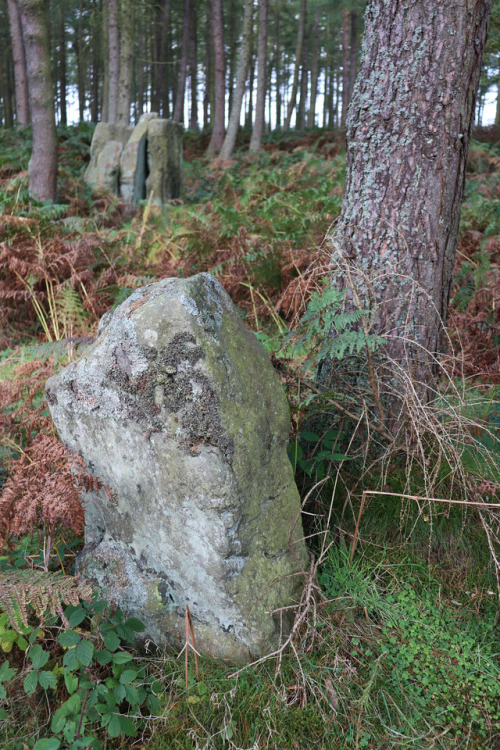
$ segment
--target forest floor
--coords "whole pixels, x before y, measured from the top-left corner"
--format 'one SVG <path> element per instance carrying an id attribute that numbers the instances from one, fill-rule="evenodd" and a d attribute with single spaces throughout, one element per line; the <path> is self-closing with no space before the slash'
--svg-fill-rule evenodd
<path id="1" fill-rule="evenodd" d="M 211 163 L 204 158 L 205 136 L 186 135 L 184 198 L 161 210 L 146 204 L 134 210 L 106 192 L 92 193 L 82 180 L 93 129 L 85 125 L 60 131 L 59 203 L 34 206 L 26 193 L 30 132 L 0 131 L 0 524 L 4 542 L 0 566 L 0 647 L 6 656 L 0 667 L 0 746 L 6 750 L 74 748 L 331 748 L 500 748 L 499 517 L 492 510 L 435 503 L 428 499 L 430 487 L 444 497 L 499 503 L 500 355 L 500 143 L 472 142 L 448 326 L 449 351 L 443 365 L 443 380 L 439 440 L 426 440 L 424 460 L 411 462 L 401 449 L 380 457 L 380 445 L 370 447 L 349 418 L 335 416 L 321 435 L 305 428 L 308 416 L 322 405 L 308 384 L 321 331 L 313 319 L 325 314 L 320 302 L 329 260 L 328 231 L 340 213 L 346 164 L 342 134 L 320 131 L 271 138 L 261 153 L 250 155 L 241 150 L 230 164 Z M 141 625 L 98 601 L 79 601 L 72 577 L 74 559 L 82 543 L 83 515 L 74 471 L 82 488 L 87 480 L 58 442 L 43 397 L 44 380 L 76 356 L 106 310 L 124 300 L 134 288 L 157 278 L 189 275 L 208 270 L 219 278 L 273 358 L 288 393 L 293 415 L 290 455 L 308 515 L 304 517 L 315 562 L 312 580 L 317 592 L 305 600 L 293 644 L 279 656 L 238 672 L 201 654 L 197 676 L 192 652 L 187 665 L 172 652 L 137 653 L 131 644 Z M 291 332 L 303 330 L 305 319 L 314 335 L 298 348 Z M 384 496 L 362 495 L 371 490 L 384 491 Z"/>

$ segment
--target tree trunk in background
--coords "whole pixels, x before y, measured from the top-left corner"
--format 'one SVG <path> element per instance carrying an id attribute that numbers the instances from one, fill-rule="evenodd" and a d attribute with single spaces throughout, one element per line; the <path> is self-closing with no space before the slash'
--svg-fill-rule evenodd
<path id="1" fill-rule="evenodd" d="M 118 5 L 118 0 L 106 0 L 107 4 L 108 28 L 108 55 L 109 77 L 108 104 L 108 122 L 113 123 L 117 122 L 118 109 L 120 56 L 119 47 Z"/>
<path id="2" fill-rule="evenodd" d="M 109 61 L 109 36 L 108 32 L 109 26 L 108 22 L 109 18 L 107 0 L 102 0 L 102 23 L 101 27 L 98 31 L 98 37 L 100 40 L 102 50 L 103 64 L 102 101 L 101 119 L 104 123 L 109 121 Z"/>
<path id="3" fill-rule="evenodd" d="M 249 65 L 251 49 L 251 41 L 253 14 L 253 0 L 246 0 L 245 4 L 243 24 L 242 40 L 237 70 L 237 77 L 227 131 L 220 154 L 220 158 L 224 160 L 231 160 L 235 145 L 240 122 L 242 101 L 244 95 L 246 78 Z"/>
<path id="4" fill-rule="evenodd" d="M 284 125 L 284 130 L 290 129 L 291 117 L 296 104 L 300 73 L 304 42 L 305 29 L 307 6 L 307 0 L 301 0 L 297 41 L 295 60 L 294 75 L 291 93 Z"/>
<path id="5" fill-rule="evenodd" d="M 25 54 L 18 6 L 16 4 L 15 0 L 8 0 L 8 9 L 14 69 L 15 92 L 16 106 L 16 122 L 23 127 L 30 123 L 30 118 L 27 78 Z"/>
<path id="6" fill-rule="evenodd" d="M 10 80 L 10 70 L 9 63 L 10 49 L 6 46 L 0 53 L 0 97 L 2 101 L 3 111 L 3 123 L 6 128 L 14 128 L 13 98 L 13 93 Z M 5 82 L 4 79 L 4 70 L 5 72 Z"/>
<path id="7" fill-rule="evenodd" d="M 133 83 L 133 70 L 134 50 L 135 28 L 135 0 L 120 0 L 120 11 L 119 15 L 120 23 L 119 37 L 120 41 L 118 95 L 117 112 L 116 121 L 122 124 L 129 125 Z"/>
<path id="8" fill-rule="evenodd" d="M 187 72 L 189 40 L 190 36 L 191 16 L 191 0 L 184 0 L 183 19 L 183 26 L 180 63 L 176 97 L 173 118 L 174 121 L 183 124 L 184 120 L 184 115 L 185 95 Z"/>
<path id="9" fill-rule="evenodd" d="M 399 423 L 401 383 L 396 374 L 412 379 L 415 404 L 425 404 L 432 395 L 434 363 L 441 350 L 443 327 L 446 317 L 453 272 L 468 149 L 489 16 L 492 0 L 465 0 L 437 3 L 433 0 L 405 3 L 395 0 L 372 0 L 366 12 L 362 59 L 347 122 L 348 168 L 342 212 L 333 237 L 332 264 L 339 269 L 331 282 L 345 287 L 347 280 L 358 295 L 358 306 L 371 309 L 371 333 L 389 337 L 378 354 L 373 376 L 380 385 L 382 402 L 389 407 L 388 430 Z"/>
<path id="10" fill-rule="evenodd" d="M 245 120 L 245 128 L 249 130 L 252 126 L 253 120 L 253 99 L 254 83 L 255 69 L 253 47 L 253 34 L 250 41 L 249 77 L 248 96 L 248 105 Z"/>
<path id="11" fill-rule="evenodd" d="M 351 27 L 351 13 L 347 8 L 344 12 L 342 54 L 343 52 L 342 67 L 342 100 L 341 127 L 346 127 L 347 112 L 350 101 L 350 84 L 351 80 L 350 67 L 351 58 L 350 53 Z"/>
<path id="12" fill-rule="evenodd" d="M 100 88 L 99 84 L 100 76 L 100 65 L 102 57 L 102 49 L 100 45 L 93 43 L 92 48 L 91 83 L 90 88 L 91 95 L 90 100 L 90 115 L 92 123 L 97 123 L 99 119 Z M 100 28 L 102 24 L 102 15 L 100 11 L 98 0 L 93 0 L 94 11 L 91 20 L 91 32 L 94 38 L 100 39 Z"/>
<path id="13" fill-rule="evenodd" d="M 236 26 L 236 8 L 234 0 L 231 0 L 230 4 L 229 27 L 229 41 L 228 39 L 229 51 L 228 90 L 228 112 L 231 112 L 233 100 L 236 62 L 236 51 L 237 41 L 235 36 Z"/>
<path id="14" fill-rule="evenodd" d="M 319 62 L 319 12 L 318 9 L 315 13 L 312 36 L 313 36 L 311 58 L 311 78 L 310 101 L 307 126 L 313 128 L 316 123 L 316 105 L 318 86 Z"/>
<path id="15" fill-rule="evenodd" d="M 210 120 L 213 115 L 213 98 L 212 94 L 213 86 L 213 46 L 211 42 L 212 36 L 212 0 L 206 0 L 206 15 L 205 38 L 205 87 L 203 103 L 203 126 L 205 130 L 209 127 Z"/>
<path id="16" fill-rule="evenodd" d="M 264 130 L 265 118 L 265 106 L 267 83 L 267 46 L 268 24 L 268 0 L 259 0 L 258 53 L 258 68 L 257 91 L 255 113 L 255 118 L 251 138 L 249 150 L 256 151 L 261 148 L 262 138 Z"/>
<path id="17" fill-rule="evenodd" d="M 225 128 L 225 72 L 224 51 L 223 28 L 223 15 L 222 0 L 212 0 L 212 33 L 214 57 L 214 108 L 213 117 L 211 114 L 212 133 L 210 142 L 207 151 L 207 156 L 214 157 L 218 152 L 222 146 L 224 138 Z"/>
<path id="18" fill-rule="evenodd" d="M 137 118 L 138 120 L 143 113 L 145 108 L 145 78 L 144 61 L 146 57 L 144 19 L 142 15 L 139 15 L 138 26 L 138 56 L 136 72 L 137 84 Z"/>
<path id="19" fill-rule="evenodd" d="M 349 90 L 348 101 L 350 104 L 356 78 L 357 62 L 357 15 L 355 12 L 351 12 L 350 35 L 350 43 L 349 80 Z"/>
<path id="20" fill-rule="evenodd" d="M 86 61 L 84 58 L 84 50 L 82 22 L 82 4 L 80 1 L 77 27 L 76 31 L 77 37 L 77 48 L 76 52 L 77 62 L 77 82 L 78 92 L 79 114 L 79 121 L 83 123 L 86 98 Z"/>
<path id="21" fill-rule="evenodd" d="M 67 125 L 67 104 L 66 100 L 67 84 L 66 57 L 66 44 L 65 21 L 65 14 L 64 7 L 62 4 L 59 9 L 59 63 L 58 67 L 59 71 L 59 89 L 60 111 L 60 122 L 63 126 Z"/>
<path id="22" fill-rule="evenodd" d="M 281 82 L 281 39 L 280 16 L 280 0 L 276 0 L 276 57 L 275 55 L 276 64 L 275 68 L 276 72 L 276 128 L 281 129 L 282 115 Z"/>
<path id="23" fill-rule="evenodd" d="M 297 109 L 296 128 L 303 130 L 306 124 L 306 108 L 308 88 L 308 72 L 309 50 L 309 40 L 310 36 L 306 18 L 306 25 L 304 35 L 304 40 L 302 52 L 301 70 L 300 81 L 300 95 Z"/>
<path id="24" fill-rule="evenodd" d="M 33 145 L 29 166 L 29 189 L 32 196 L 40 201 L 49 200 L 55 201 L 56 195 L 57 165 L 57 151 L 58 147 L 54 113 L 54 99 L 48 43 L 48 37 L 45 19 L 45 7 L 44 0 L 17 0 L 20 15 L 26 61 L 29 99 L 32 122 Z"/>
<path id="25" fill-rule="evenodd" d="M 171 30 L 171 0 L 163 0 L 161 23 L 160 48 L 160 58 L 163 62 L 160 80 L 160 112 L 163 118 L 170 118 L 170 83 L 172 79 L 170 61 L 171 63 L 171 51 L 172 47 Z"/>
<path id="26" fill-rule="evenodd" d="M 190 24 L 189 45 L 189 64 L 191 88 L 191 101 L 189 125 L 190 129 L 196 131 L 199 129 L 198 122 L 198 79 L 197 66 L 198 56 L 197 43 L 196 0 L 192 0 L 192 8 Z"/>

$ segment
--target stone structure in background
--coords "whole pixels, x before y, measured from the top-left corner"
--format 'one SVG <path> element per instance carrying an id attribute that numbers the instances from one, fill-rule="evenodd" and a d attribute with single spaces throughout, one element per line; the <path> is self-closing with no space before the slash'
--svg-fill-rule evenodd
<path id="1" fill-rule="evenodd" d="M 298 601 L 304 580 L 301 570 L 307 570 L 307 552 L 302 536 L 299 496 L 286 450 L 291 419 L 284 390 L 266 354 L 219 283 L 205 272 L 189 279 L 166 279 L 138 289 L 121 305 L 102 319 L 96 341 L 74 362 L 47 382 L 46 397 L 63 443 L 82 455 L 93 473 L 101 478 L 117 495 L 117 505 L 110 502 L 105 493 L 87 495 L 85 546 L 77 562 L 80 572 L 126 612 L 145 621 L 147 638 L 178 646 L 184 643 L 186 604 L 192 613 L 197 649 L 241 663 L 277 647 L 281 628 L 285 633 L 291 621 L 271 612 Z"/>
<path id="2" fill-rule="evenodd" d="M 85 174 L 85 181 L 89 184 L 98 187 L 104 187 L 121 196 L 124 201 L 137 204 L 142 200 L 151 198 L 151 202 L 158 205 L 180 196 L 182 179 L 182 126 L 172 121 L 159 118 L 156 112 L 142 115 L 136 127 L 132 128 L 114 124 L 100 123 L 96 126 L 90 150 L 90 162 Z"/>

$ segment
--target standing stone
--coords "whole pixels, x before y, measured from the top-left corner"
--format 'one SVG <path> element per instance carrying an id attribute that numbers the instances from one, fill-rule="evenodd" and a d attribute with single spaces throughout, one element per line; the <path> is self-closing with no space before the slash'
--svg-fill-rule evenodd
<path id="1" fill-rule="evenodd" d="M 137 204 L 146 197 L 146 180 L 148 175 L 147 154 L 147 139 L 148 125 L 151 120 L 159 117 L 157 113 L 145 113 L 140 118 L 124 148 L 120 161 L 120 194 L 124 201 Z"/>
<path id="2" fill-rule="evenodd" d="M 96 126 L 93 136 L 90 151 L 90 161 L 84 176 L 85 182 L 90 185 L 107 188 L 116 193 L 118 188 L 119 170 L 119 164 L 121 153 L 131 134 L 132 128 L 128 126 L 108 123 L 100 123 Z"/>
<path id="3" fill-rule="evenodd" d="M 79 558 L 79 571 L 128 613 L 139 617 L 146 623 L 146 636 L 178 646 L 184 643 L 186 604 L 192 613 L 197 648 L 212 655 L 241 662 L 274 649 L 290 622 L 271 611 L 297 602 L 304 581 L 299 569 L 307 568 L 307 554 L 302 535 L 299 497 L 286 451 L 290 416 L 285 394 L 267 356 L 220 284 L 205 272 L 189 279 L 168 279 L 137 289 L 123 304 L 102 319 L 96 340 L 80 359 L 46 382 L 47 401 L 63 443 L 83 456 L 91 470 L 117 494 L 116 506 L 103 493 L 87 495 L 85 546 Z"/>
<path id="4" fill-rule="evenodd" d="M 181 125 L 170 120 L 154 119 L 148 123 L 148 159 L 149 175 L 146 181 L 146 189 L 148 197 L 153 192 L 152 203 L 160 205 L 170 200 L 180 197 L 182 184 L 182 139 L 183 129 Z"/>

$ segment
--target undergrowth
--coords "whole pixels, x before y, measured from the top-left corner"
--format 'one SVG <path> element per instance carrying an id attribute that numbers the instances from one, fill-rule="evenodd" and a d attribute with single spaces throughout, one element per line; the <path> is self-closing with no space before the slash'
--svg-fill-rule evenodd
<path id="1" fill-rule="evenodd" d="M 384 345 L 363 328 L 369 310 L 342 316 L 342 294 L 322 291 L 329 257 L 321 241 L 340 210 L 346 162 L 335 133 L 313 132 L 266 142 L 263 154 L 238 154 L 232 164 L 210 166 L 204 159 L 204 134 L 187 138 L 184 199 L 161 211 L 146 204 L 133 210 L 105 192 L 94 194 L 81 181 L 93 129 L 81 126 L 60 131 L 60 191 L 56 204 L 37 205 L 28 200 L 26 172 L 30 146 L 30 131 L 0 133 L 0 521 L 3 542 L 0 585 L 0 745 L 8 750 L 91 747 L 210 748 L 492 748 L 500 745 L 498 603 L 494 562 L 496 528 L 484 509 L 431 504 L 422 497 L 427 489 L 493 503 L 498 483 L 498 448 L 500 187 L 498 146 L 475 143 L 472 148 L 449 321 L 450 357 L 444 359 L 435 442 L 423 442 L 420 457 L 397 445 L 386 464 L 378 458 L 386 437 L 371 408 L 351 393 L 317 393 L 312 376 L 323 357 L 345 362 Z M 169 275 L 186 276 L 208 270 L 220 279 L 270 352 L 289 395 L 294 417 L 289 453 L 305 501 L 304 518 L 313 556 L 308 615 L 298 625 L 292 644 L 279 658 L 239 670 L 201 655 L 199 677 L 167 650 L 139 651 L 134 643 L 143 625 L 93 596 L 73 574 L 75 557 L 83 544 L 82 493 L 95 482 L 82 463 L 67 453 L 56 437 L 42 393 L 46 379 L 85 349 L 102 314 L 143 283 Z M 332 416 L 323 430 L 314 425 L 316 410 Z M 362 492 L 377 487 L 383 492 L 360 507 Z M 451 346 L 461 345 L 461 359 L 451 357 Z M 437 444 L 446 433 L 444 455 Z M 324 337 L 334 324 L 335 339 Z"/>

